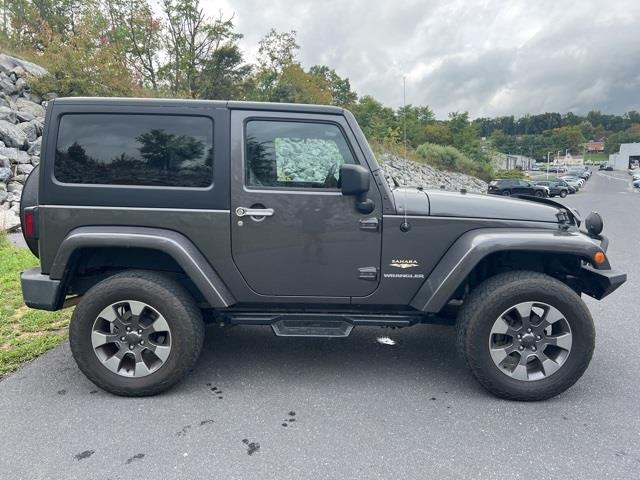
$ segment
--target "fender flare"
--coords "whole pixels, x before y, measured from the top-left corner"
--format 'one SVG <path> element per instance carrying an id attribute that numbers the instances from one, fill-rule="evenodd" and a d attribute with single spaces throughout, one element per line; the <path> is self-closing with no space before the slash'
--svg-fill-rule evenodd
<path id="1" fill-rule="evenodd" d="M 595 253 L 603 250 L 597 243 L 582 233 L 556 230 L 540 230 L 522 229 L 506 231 L 502 229 L 476 229 L 465 233 L 456 240 L 429 275 L 410 303 L 412 307 L 425 312 L 438 313 L 447 303 L 453 294 L 482 259 L 491 254 L 503 251 L 527 251 L 543 253 L 564 253 L 580 257 L 589 262 Z M 598 265 L 599 269 L 611 269 L 606 259 L 604 264 Z"/>
<path id="2" fill-rule="evenodd" d="M 185 236 L 174 231 L 156 228 L 93 226 L 74 229 L 63 240 L 57 253 L 49 273 L 50 279 L 63 281 L 73 253 L 83 248 L 108 247 L 143 248 L 160 251 L 167 254 L 174 259 L 192 281 L 211 307 L 218 308 L 228 307 L 236 302 L 222 280 L 194 244 Z"/>

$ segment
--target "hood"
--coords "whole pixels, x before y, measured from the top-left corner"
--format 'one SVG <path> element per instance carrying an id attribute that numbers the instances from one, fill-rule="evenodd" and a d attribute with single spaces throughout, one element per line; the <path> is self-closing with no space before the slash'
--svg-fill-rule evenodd
<path id="1" fill-rule="evenodd" d="M 562 208 L 561 204 L 554 205 L 548 200 L 543 203 L 536 201 L 498 196 L 432 190 L 427 191 L 414 188 L 400 188 L 393 190 L 396 207 L 399 214 L 475 218 L 533 221 L 558 223 L 558 214 Z"/>

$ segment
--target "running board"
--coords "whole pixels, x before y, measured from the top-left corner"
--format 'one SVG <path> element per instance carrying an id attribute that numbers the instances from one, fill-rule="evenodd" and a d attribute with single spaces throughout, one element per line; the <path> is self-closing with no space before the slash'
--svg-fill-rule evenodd
<path id="1" fill-rule="evenodd" d="M 325 337 L 344 338 L 349 336 L 354 326 L 350 323 L 344 320 L 334 319 L 287 319 L 283 318 L 271 324 L 272 329 L 277 336 L 288 337 Z"/>
<path id="2" fill-rule="evenodd" d="M 405 327 L 413 325 L 422 321 L 424 317 L 416 315 L 387 314 L 341 313 L 310 313 L 278 312 L 266 313 L 254 311 L 227 311 L 221 314 L 226 322 L 237 325 L 270 325 L 277 336 L 308 337 L 327 337 L 344 338 L 349 336 L 355 326 L 361 325 L 366 326 L 376 326 Z"/>

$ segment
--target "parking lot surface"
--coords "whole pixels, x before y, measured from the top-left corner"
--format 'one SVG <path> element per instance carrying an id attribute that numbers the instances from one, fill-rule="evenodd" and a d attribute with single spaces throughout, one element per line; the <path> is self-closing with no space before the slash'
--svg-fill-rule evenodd
<path id="1" fill-rule="evenodd" d="M 153 398 L 133 399 L 116 397 L 99 390 L 78 371 L 66 343 L 0 381 L 0 479 L 86 479 L 209 478 L 222 479 L 491 478 L 626 479 L 639 478 L 640 464 L 640 365 L 638 304 L 640 284 L 640 195 L 631 189 L 628 174 L 596 172 L 584 189 L 562 201 L 586 215 L 591 209 L 601 212 L 611 244 L 609 254 L 613 266 L 628 272 L 628 282 L 603 303 L 586 298 L 597 327 L 597 347 L 590 367 L 578 384 L 562 395 L 546 402 L 520 403 L 496 399 L 481 389 L 455 353 L 453 328 L 440 326 L 419 326 L 398 330 L 360 327 L 348 339 L 277 338 L 265 327 L 208 328 L 204 353 L 192 374 L 169 392 Z M 381 344 L 376 339 L 388 335 L 396 345 Z"/>

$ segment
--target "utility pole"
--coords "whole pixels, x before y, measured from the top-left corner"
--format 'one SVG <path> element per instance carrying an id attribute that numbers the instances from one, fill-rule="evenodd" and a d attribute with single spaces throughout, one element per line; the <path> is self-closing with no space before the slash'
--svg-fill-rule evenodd
<path id="1" fill-rule="evenodd" d="M 546 177 L 548 181 L 549 178 L 549 172 L 550 154 L 552 152 L 548 152 L 547 155 L 547 173 Z"/>
<path id="2" fill-rule="evenodd" d="M 407 115 L 406 108 L 406 78 L 407 77 L 403 76 L 403 127 L 404 133 L 403 131 L 404 141 L 404 147 L 405 159 L 407 156 L 407 142 L 406 119 L 406 113 Z"/>

